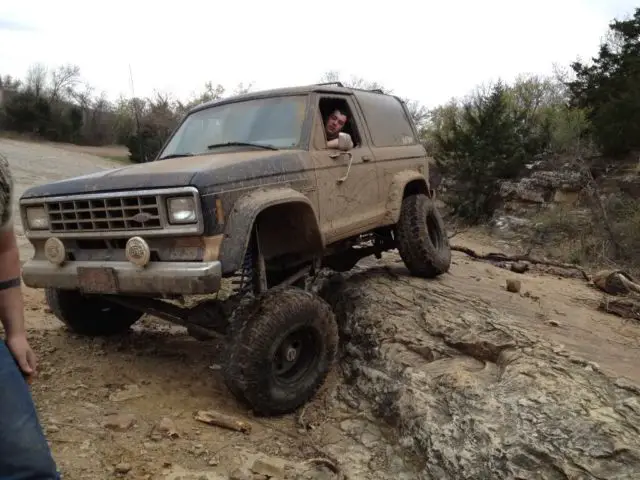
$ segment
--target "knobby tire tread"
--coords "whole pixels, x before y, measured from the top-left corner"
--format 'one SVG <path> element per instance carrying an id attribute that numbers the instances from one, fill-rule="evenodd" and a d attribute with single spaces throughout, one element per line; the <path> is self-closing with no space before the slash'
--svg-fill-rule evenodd
<path id="1" fill-rule="evenodd" d="M 405 265 L 412 275 L 427 278 L 433 278 L 448 271 L 451 263 L 451 251 L 443 220 L 431 199 L 424 194 L 408 195 L 403 201 L 399 220 L 397 225 L 398 251 Z M 428 214 L 435 220 L 440 238 L 440 248 L 431 242 L 426 221 Z"/>
<path id="2" fill-rule="evenodd" d="M 323 384 L 337 355 L 339 335 L 337 323 L 331 307 L 320 297 L 304 290 L 293 287 L 281 288 L 277 287 L 266 292 L 246 305 L 239 308 L 231 327 L 228 354 L 224 371 L 225 381 L 229 389 L 239 400 L 249 404 L 256 414 L 267 415 L 278 415 L 293 411 L 311 399 Z M 272 364 L 268 355 L 276 338 L 289 328 L 297 325 L 312 325 L 321 336 L 321 348 L 319 360 L 302 384 L 288 391 L 279 388 L 270 382 L 270 371 Z"/>

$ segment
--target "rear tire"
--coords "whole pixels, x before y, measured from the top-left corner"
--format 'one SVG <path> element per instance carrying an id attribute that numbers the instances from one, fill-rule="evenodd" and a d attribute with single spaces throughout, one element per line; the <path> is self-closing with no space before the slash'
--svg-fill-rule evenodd
<path id="1" fill-rule="evenodd" d="M 311 399 L 324 382 L 337 357 L 338 341 L 338 330 L 335 317 L 329 305 L 318 296 L 304 290 L 289 287 L 269 290 L 238 311 L 231 326 L 227 360 L 224 371 L 224 379 L 229 389 L 238 400 L 247 404 L 259 415 L 279 415 L 292 412 Z"/>
<path id="2" fill-rule="evenodd" d="M 432 200 L 426 194 L 418 194 L 410 195 L 403 199 L 400 215 L 396 228 L 399 253 L 405 265 L 412 275 L 425 278 L 434 278 L 448 271 L 451 263 L 451 250 L 443 219 Z"/>
<path id="3" fill-rule="evenodd" d="M 108 301 L 96 296 L 86 296 L 77 291 L 46 288 L 45 293 L 46 300 L 54 315 L 66 325 L 69 329 L 78 334 L 92 336 L 105 336 L 118 334 L 126 331 L 137 321 L 142 317 L 143 313 Z"/>

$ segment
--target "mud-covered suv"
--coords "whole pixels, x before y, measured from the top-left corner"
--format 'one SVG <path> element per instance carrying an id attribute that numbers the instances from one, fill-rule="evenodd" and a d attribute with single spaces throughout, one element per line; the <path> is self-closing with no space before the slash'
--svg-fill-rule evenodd
<path id="1" fill-rule="evenodd" d="M 311 398 L 323 382 L 337 355 L 338 333 L 334 315 L 328 304 L 309 290 L 310 280 L 322 267 L 347 272 L 362 258 L 397 248 L 408 270 L 415 276 L 434 277 L 449 270 L 451 255 L 443 221 L 436 208 L 428 179 L 428 160 L 406 106 L 397 97 L 373 91 L 346 88 L 339 84 L 321 84 L 246 94 L 203 104 L 190 110 L 153 161 L 29 188 L 20 199 L 22 223 L 36 254 L 22 266 L 25 285 L 44 289 L 52 312 L 73 331 L 89 335 L 107 335 L 125 331 L 146 312 L 185 326 L 194 337 L 227 336 L 224 377 L 230 391 L 260 414 L 271 415 L 293 411 Z M 336 108 L 348 116 L 335 148 L 328 148 L 324 122 Z"/>

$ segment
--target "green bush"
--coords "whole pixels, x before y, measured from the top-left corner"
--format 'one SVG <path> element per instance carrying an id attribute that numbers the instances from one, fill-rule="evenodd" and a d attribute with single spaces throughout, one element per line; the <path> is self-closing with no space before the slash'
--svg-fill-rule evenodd
<path id="1" fill-rule="evenodd" d="M 528 151 L 531 135 L 520 112 L 510 107 L 507 89 L 502 83 L 498 83 L 488 93 L 479 95 L 465 102 L 459 115 L 449 115 L 439 131 L 434 132 L 435 145 L 435 158 L 443 173 L 457 184 L 457 195 L 450 197 L 449 201 L 453 214 L 472 223 L 477 223 L 490 217 L 501 202 L 499 191 L 501 180 L 513 178 L 519 173 L 531 156 Z"/>

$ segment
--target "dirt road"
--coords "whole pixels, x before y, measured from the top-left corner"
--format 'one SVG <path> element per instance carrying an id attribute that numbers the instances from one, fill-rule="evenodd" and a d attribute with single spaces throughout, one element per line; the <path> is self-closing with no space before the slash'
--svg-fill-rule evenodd
<path id="1" fill-rule="evenodd" d="M 0 139 L 0 152 L 8 158 L 16 184 L 16 194 L 18 198 L 30 186 L 87 174 L 102 170 L 121 167 L 122 163 L 96 156 L 86 154 L 70 148 L 54 147 L 47 143 L 36 143 L 5 139 Z M 22 235 L 22 226 L 19 220 L 16 225 L 21 252 L 23 259 L 29 258 L 32 253 L 31 247 Z"/>
<path id="2" fill-rule="evenodd" d="M 298 472 L 308 468 L 310 478 L 339 478 L 328 470 L 312 466 L 311 458 L 329 458 L 352 478 L 431 478 L 418 473 L 421 459 L 412 458 L 398 443 L 395 432 L 379 423 L 370 412 L 350 400 L 352 387 L 335 373 L 324 392 L 300 414 L 270 420 L 255 418 L 238 406 L 223 384 L 216 362 L 219 345 L 213 342 L 197 342 L 186 335 L 185 330 L 146 316 L 128 336 L 93 340 L 70 335 L 47 309 L 41 292 L 25 288 L 27 319 L 31 337 L 40 359 L 40 373 L 32 388 L 56 458 L 67 479 L 150 478 L 166 479 L 269 478 L 267 468 L 283 473 L 285 462 Z M 459 315 L 464 315 L 481 302 L 489 303 L 519 328 L 528 329 L 597 365 L 610 377 L 625 377 L 640 385 L 640 367 L 636 366 L 640 351 L 640 328 L 635 324 L 595 311 L 600 295 L 580 281 L 537 272 L 518 275 L 455 253 L 451 273 L 434 282 L 411 280 L 413 287 L 421 290 L 412 297 L 418 302 L 421 295 L 455 295 Z M 123 165 L 61 148 L 0 139 L 0 152 L 8 156 L 21 193 L 27 186 Z M 197 410 L 215 410 L 237 416 L 252 425 L 249 433 L 228 431 L 197 422 L 192 417 Z M 455 242 L 485 252 L 490 241 L 475 234 L 457 236 Z M 515 276 L 523 282 L 521 294 L 506 292 L 505 280 Z M 366 263 L 397 266 L 398 255 L 390 254 L 377 261 Z M 17 226 L 23 260 L 32 252 Z"/>

